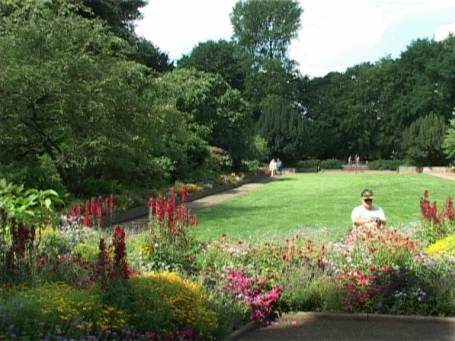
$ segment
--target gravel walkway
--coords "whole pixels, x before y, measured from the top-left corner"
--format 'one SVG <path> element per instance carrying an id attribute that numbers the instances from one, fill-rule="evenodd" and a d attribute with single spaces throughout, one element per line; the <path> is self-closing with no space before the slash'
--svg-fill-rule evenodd
<path id="1" fill-rule="evenodd" d="M 362 315 L 310 313 L 296 313 L 285 315 L 277 322 L 266 328 L 260 328 L 242 336 L 236 340 L 249 341 L 257 340 L 282 341 L 302 340 L 309 341 L 395 341 L 455 341 L 455 318 L 444 318 L 407 317 L 383 315 Z"/>

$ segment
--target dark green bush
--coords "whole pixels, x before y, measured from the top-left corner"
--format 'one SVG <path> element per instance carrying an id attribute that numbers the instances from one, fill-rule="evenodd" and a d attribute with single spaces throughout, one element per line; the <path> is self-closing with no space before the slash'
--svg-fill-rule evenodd
<path id="1" fill-rule="evenodd" d="M 326 160 L 322 160 L 320 163 L 320 168 L 323 169 L 342 169 L 343 167 L 343 161 L 336 159 L 328 159 Z"/>
<path id="2" fill-rule="evenodd" d="M 380 160 L 375 160 L 368 163 L 368 168 L 372 170 L 398 170 L 399 166 L 404 164 L 403 160 L 394 160 L 378 159 Z"/>
<path id="3" fill-rule="evenodd" d="M 306 160 L 302 160 L 296 163 L 296 172 L 318 172 L 320 168 L 320 160 L 316 159 L 310 159 Z"/>
<path id="4" fill-rule="evenodd" d="M 248 173 L 256 173 L 256 172 L 262 165 L 262 163 L 260 161 L 256 160 L 243 160 L 242 162 L 241 171 Z"/>

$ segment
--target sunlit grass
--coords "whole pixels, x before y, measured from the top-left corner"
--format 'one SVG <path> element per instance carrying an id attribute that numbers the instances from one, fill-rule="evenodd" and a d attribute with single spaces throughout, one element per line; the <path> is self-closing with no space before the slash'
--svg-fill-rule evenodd
<path id="1" fill-rule="evenodd" d="M 304 230 L 308 233 L 323 230 L 333 239 L 342 235 L 350 226 L 350 215 L 353 207 L 360 204 L 360 191 L 367 187 L 374 191 L 375 203 L 383 208 L 387 216 L 389 226 L 419 221 L 420 216 L 419 201 L 425 189 L 429 189 L 432 198 L 442 204 L 447 196 L 455 197 L 455 182 L 423 174 L 405 175 L 387 173 L 383 174 L 353 173 L 318 173 L 316 174 L 299 174 L 274 181 L 219 206 L 198 211 L 199 225 L 195 232 L 198 238 L 206 240 L 225 234 L 231 238 L 237 238 L 259 240 L 282 238 L 291 233 Z"/>

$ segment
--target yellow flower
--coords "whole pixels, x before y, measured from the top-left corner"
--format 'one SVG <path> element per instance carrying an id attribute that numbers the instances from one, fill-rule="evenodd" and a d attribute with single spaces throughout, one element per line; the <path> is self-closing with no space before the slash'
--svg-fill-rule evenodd
<path id="1" fill-rule="evenodd" d="M 429 254 L 433 254 L 444 253 L 455 255 L 455 235 L 451 235 L 443 239 L 437 241 L 433 244 L 427 247 L 425 251 Z"/>

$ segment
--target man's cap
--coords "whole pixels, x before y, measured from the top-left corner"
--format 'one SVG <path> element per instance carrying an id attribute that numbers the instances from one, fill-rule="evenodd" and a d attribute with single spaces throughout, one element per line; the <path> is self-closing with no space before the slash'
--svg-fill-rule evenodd
<path id="1" fill-rule="evenodd" d="M 368 196 L 373 196 L 373 191 L 369 189 L 365 188 L 367 189 L 362 190 L 361 195 L 361 197 L 367 196 L 370 197 Z"/>

